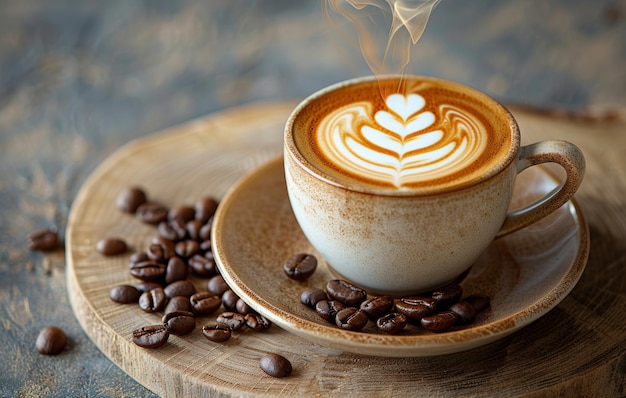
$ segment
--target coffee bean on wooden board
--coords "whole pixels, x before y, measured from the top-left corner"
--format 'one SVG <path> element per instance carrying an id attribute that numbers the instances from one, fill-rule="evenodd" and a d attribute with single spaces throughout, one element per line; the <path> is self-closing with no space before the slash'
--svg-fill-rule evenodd
<path id="1" fill-rule="evenodd" d="M 233 331 L 238 330 L 245 325 L 245 319 L 243 315 L 235 312 L 224 312 L 216 318 L 216 322 L 228 325 Z"/>
<path id="2" fill-rule="evenodd" d="M 231 335 L 231 329 L 229 325 L 221 323 L 211 323 L 203 326 L 202 331 L 203 336 L 207 339 L 214 342 L 221 343 L 226 341 L 230 339 Z"/>
<path id="3" fill-rule="evenodd" d="M 239 298 L 233 291 L 229 289 L 223 293 L 222 298 L 221 296 L 223 307 L 228 311 L 232 312 L 236 311 L 236 305 L 239 300 Z"/>
<path id="4" fill-rule="evenodd" d="M 112 301 L 123 304 L 137 303 L 141 293 L 136 287 L 129 285 L 119 285 L 114 287 L 110 290 L 109 295 Z"/>
<path id="5" fill-rule="evenodd" d="M 221 275 L 217 275 L 213 277 L 208 281 L 207 286 L 208 291 L 219 296 L 220 296 L 225 292 L 230 289 L 229 287 Z"/>
<path id="6" fill-rule="evenodd" d="M 287 259 L 283 264 L 283 270 L 288 277 L 297 280 L 304 281 L 313 275 L 317 266 L 317 258 L 311 254 L 301 253 Z"/>
<path id="7" fill-rule="evenodd" d="M 161 324 L 157 325 L 147 326 L 133 331 L 133 342 L 137 345 L 144 348 L 154 349 L 158 348 L 162 346 L 167 342 L 170 333 L 165 325 Z"/>
<path id="8" fill-rule="evenodd" d="M 165 276 L 166 270 L 166 265 L 150 260 L 138 263 L 131 263 L 129 267 L 130 274 L 136 278 L 145 281 L 156 281 L 161 279 Z"/>
<path id="9" fill-rule="evenodd" d="M 45 355 L 56 355 L 63 351 L 66 345 L 67 339 L 65 332 L 57 326 L 48 326 L 41 330 L 36 340 L 36 348 L 39 353 Z"/>
<path id="10" fill-rule="evenodd" d="M 163 289 L 165 294 L 167 298 L 178 296 L 190 297 L 196 293 L 196 289 L 192 282 L 188 280 L 181 280 L 172 283 L 168 285 Z"/>
<path id="11" fill-rule="evenodd" d="M 218 201 L 210 197 L 206 197 L 202 198 L 195 203 L 195 218 L 199 221 L 204 224 L 208 222 L 212 218 L 216 211 L 218 206 Z"/>
<path id="12" fill-rule="evenodd" d="M 207 256 L 203 255 L 196 254 L 189 259 L 188 263 L 192 273 L 200 277 L 211 277 L 216 275 L 216 264 L 214 259 Z"/>
<path id="13" fill-rule="evenodd" d="M 164 292 L 163 288 L 159 287 L 144 293 L 140 295 L 138 302 L 141 309 L 147 312 L 156 312 L 160 311 L 164 308 L 167 298 Z"/>
<path id="14" fill-rule="evenodd" d="M 186 223 L 187 222 L 193 220 L 195 217 L 195 210 L 192 206 L 182 205 L 169 209 L 167 220 L 171 221 L 176 220 L 180 220 Z"/>
<path id="15" fill-rule="evenodd" d="M 190 300 L 189 298 L 182 296 L 176 296 L 171 298 L 170 298 L 165 307 L 163 311 L 165 315 L 166 314 L 177 311 L 182 311 L 191 312 L 192 310 Z"/>
<path id="16" fill-rule="evenodd" d="M 110 237 L 98 241 L 96 245 L 96 249 L 102 254 L 106 256 L 112 256 L 124 253 L 127 249 L 127 243 L 122 239 L 114 237 Z"/>
<path id="17" fill-rule="evenodd" d="M 191 296 L 189 300 L 191 307 L 192 312 L 197 315 L 209 315 L 213 313 L 218 310 L 222 303 L 222 299 L 217 295 L 210 292 L 199 292 Z"/>
<path id="18" fill-rule="evenodd" d="M 271 326 L 271 322 L 266 318 L 259 314 L 255 313 L 249 313 L 244 316 L 246 326 L 253 330 L 258 331 L 269 329 Z"/>
<path id="19" fill-rule="evenodd" d="M 135 216 L 140 220 L 148 224 L 157 225 L 161 222 L 166 220 L 168 213 L 168 209 L 164 206 L 154 203 L 143 203 L 137 207 L 135 212 Z"/>
<path id="20" fill-rule="evenodd" d="M 293 368 L 291 362 L 283 356 L 276 354 L 267 354 L 260 359 L 260 366 L 263 371 L 270 376 L 280 378 L 289 376 L 292 372 Z"/>
<path id="21" fill-rule="evenodd" d="M 168 313 L 163 316 L 162 321 L 167 328 L 170 333 L 178 336 L 187 334 L 191 333 L 194 329 L 196 324 L 195 318 L 193 313 L 186 311 L 174 311 Z"/>
<path id="22" fill-rule="evenodd" d="M 145 192 L 141 188 L 137 187 L 127 187 L 118 194 L 116 198 L 116 206 L 124 212 L 129 213 L 134 213 L 140 205 L 144 204 L 147 200 L 147 196 Z"/>
<path id="23" fill-rule="evenodd" d="M 165 283 L 170 284 L 179 281 L 186 280 L 188 275 L 188 271 L 189 267 L 182 259 L 176 256 L 174 256 L 169 259 L 166 267 L 165 278 Z"/>
<path id="24" fill-rule="evenodd" d="M 57 231 L 55 227 L 50 227 L 37 230 L 31 233 L 27 237 L 27 243 L 30 250 L 39 251 L 50 251 L 54 250 L 60 246 L 60 242 Z"/>

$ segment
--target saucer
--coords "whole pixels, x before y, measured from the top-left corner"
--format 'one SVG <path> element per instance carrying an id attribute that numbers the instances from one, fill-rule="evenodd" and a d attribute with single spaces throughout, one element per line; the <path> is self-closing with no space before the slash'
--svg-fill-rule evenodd
<path id="1" fill-rule="evenodd" d="M 463 327 L 455 327 L 443 333 L 430 333 L 412 325 L 399 335 L 389 335 L 378 331 L 371 321 L 364 330 L 358 332 L 342 330 L 322 319 L 317 313 L 300 302 L 300 294 L 307 287 L 325 287 L 327 281 L 334 278 L 321 256 L 311 246 L 301 231 L 290 208 L 284 178 L 283 159 L 281 155 L 247 174 L 230 189 L 222 201 L 215 217 L 212 235 L 214 254 L 223 277 L 235 292 L 254 309 L 280 327 L 316 344 L 355 353 L 389 357 L 432 356 L 464 351 L 496 341 L 535 321 L 560 303 L 575 286 L 585 267 L 589 250 L 588 226 L 577 203 L 573 200 L 542 220 L 522 230 L 494 241 L 471 268 L 461 283 L 465 296 L 476 293 L 487 294 L 491 300 L 491 308 L 479 314 L 475 322 Z M 558 186 L 558 180 L 549 168 L 535 166 L 518 175 L 511 208 L 518 208 L 541 198 Z M 312 253 L 320 260 L 315 274 L 305 282 L 294 281 L 286 276 L 282 269 L 284 260 L 298 253 Z"/>

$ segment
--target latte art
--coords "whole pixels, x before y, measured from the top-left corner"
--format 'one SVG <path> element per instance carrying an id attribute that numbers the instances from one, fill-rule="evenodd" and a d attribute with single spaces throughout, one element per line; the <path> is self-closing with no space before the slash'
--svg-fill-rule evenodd
<path id="1" fill-rule="evenodd" d="M 426 182 L 457 173 L 475 162 L 484 152 L 487 145 L 486 128 L 479 118 L 464 112 L 451 104 L 440 104 L 431 111 L 426 109 L 426 100 L 418 92 L 405 95 L 397 93 L 388 96 L 385 100 L 386 109 L 375 111 L 373 103 L 366 101 L 355 102 L 334 110 L 323 118 L 317 127 L 315 135 L 316 144 L 327 161 L 345 173 L 402 189 L 404 187 Z"/>

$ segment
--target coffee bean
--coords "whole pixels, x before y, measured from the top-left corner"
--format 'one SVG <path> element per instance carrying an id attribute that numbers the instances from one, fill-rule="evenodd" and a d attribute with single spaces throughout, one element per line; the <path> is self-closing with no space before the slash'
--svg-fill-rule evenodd
<path id="1" fill-rule="evenodd" d="M 361 330 L 368 323 L 368 318 L 365 312 L 357 308 L 353 307 L 347 307 L 337 313 L 335 317 L 335 322 L 338 327 L 345 330 L 356 331 Z"/>
<path id="2" fill-rule="evenodd" d="M 119 285 L 114 287 L 110 290 L 109 295 L 112 301 L 123 304 L 133 303 L 137 303 L 140 295 L 140 292 L 134 286 L 128 285 Z"/>
<path id="3" fill-rule="evenodd" d="M 240 329 L 245 323 L 245 319 L 243 315 L 235 312 L 224 312 L 216 318 L 216 322 L 225 324 L 229 326 L 231 330 L 235 331 Z"/>
<path id="4" fill-rule="evenodd" d="M 127 248 L 127 244 L 124 240 L 117 238 L 106 238 L 98 241 L 96 245 L 96 249 L 102 254 L 106 256 L 111 256 L 120 254 L 126 252 Z"/>
<path id="5" fill-rule="evenodd" d="M 196 321 L 194 316 L 191 312 L 183 311 L 176 311 L 165 314 L 162 319 L 163 324 L 165 325 L 170 333 L 176 335 L 183 335 L 191 333 L 195 328 Z"/>
<path id="6" fill-rule="evenodd" d="M 438 289 L 433 292 L 431 297 L 437 301 L 437 308 L 440 310 L 446 309 L 455 302 L 459 301 L 462 295 L 462 287 L 457 284 L 451 284 Z"/>
<path id="7" fill-rule="evenodd" d="M 344 305 L 357 307 L 366 299 L 367 295 L 365 291 L 347 282 L 347 281 L 335 279 L 328 282 L 326 288 L 329 297 L 334 300 L 341 301 Z"/>
<path id="8" fill-rule="evenodd" d="M 179 241 L 187 237 L 187 231 L 185 225 L 185 223 L 180 220 L 173 220 L 171 221 L 163 221 L 158 224 L 157 229 L 160 236 L 170 241 L 174 242 Z"/>
<path id="9" fill-rule="evenodd" d="M 307 279 L 312 276 L 316 269 L 317 265 L 317 259 L 312 255 L 303 253 L 291 257 L 285 261 L 283 265 L 283 269 L 287 276 L 293 279 L 302 281 Z"/>
<path id="10" fill-rule="evenodd" d="M 196 240 L 196 241 L 205 240 L 200 237 L 200 231 L 204 224 L 201 221 L 197 220 L 192 220 L 186 223 L 186 227 L 189 239 Z"/>
<path id="11" fill-rule="evenodd" d="M 213 277 L 216 273 L 216 264 L 214 259 L 201 255 L 196 254 L 189 259 L 188 263 L 191 269 L 192 273 L 200 277 Z"/>
<path id="12" fill-rule="evenodd" d="M 174 256 L 169 259 L 166 267 L 165 278 L 165 283 L 169 284 L 186 279 L 188 275 L 188 266 L 183 260 L 176 256 Z"/>
<path id="13" fill-rule="evenodd" d="M 476 316 L 476 311 L 474 307 L 468 302 L 463 300 L 456 303 L 450 306 L 449 310 L 457 314 L 458 318 L 458 322 L 461 324 L 465 324 L 470 323 L 474 321 Z"/>
<path id="14" fill-rule="evenodd" d="M 198 242 L 194 240 L 185 240 L 178 242 L 175 246 L 175 250 L 176 254 L 183 258 L 187 259 L 192 257 L 198 253 L 200 248 Z"/>
<path id="15" fill-rule="evenodd" d="M 140 295 L 138 302 L 141 309 L 147 312 L 156 312 L 161 310 L 164 308 L 167 298 L 165 294 L 163 289 L 159 287 L 144 293 Z"/>
<path id="16" fill-rule="evenodd" d="M 30 250 L 41 251 L 51 251 L 59 247 L 60 243 L 56 228 L 46 228 L 44 229 L 40 229 L 31 233 L 27 237 L 27 243 Z"/>
<path id="17" fill-rule="evenodd" d="M 207 286 L 208 291 L 216 295 L 220 296 L 229 289 L 229 287 L 221 275 L 217 275 L 213 277 L 208 281 Z"/>
<path id="18" fill-rule="evenodd" d="M 118 195 L 116 199 L 116 206 L 124 212 L 129 213 L 134 213 L 140 205 L 144 204 L 147 200 L 147 196 L 141 188 L 137 187 L 129 187 L 122 190 Z"/>
<path id="19" fill-rule="evenodd" d="M 177 296 L 190 297 L 196 293 L 196 289 L 192 282 L 188 280 L 182 280 L 171 283 L 164 288 L 164 292 L 167 298 L 171 298 Z"/>
<path id="20" fill-rule="evenodd" d="M 180 220 L 186 223 L 187 222 L 193 220 L 195 217 L 195 209 L 192 207 L 183 205 L 170 209 L 168 213 L 168 220 L 172 221 L 173 220 Z"/>
<path id="21" fill-rule="evenodd" d="M 221 343 L 226 341 L 230 339 L 231 335 L 231 330 L 229 326 L 225 324 L 219 323 L 214 323 L 203 326 L 202 331 L 203 336 L 207 339 L 214 342 Z"/>
<path id="22" fill-rule="evenodd" d="M 290 362 L 284 357 L 280 355 L 276 354 L 267 354 L 260 359 L 260 366 L 263 371 L 270 376 L 279 378 L 289 376 L 292 371 L 292 366 Z"/>
<path id="23" fill-rule="evenodd" d="M 260 314 L 253 313 L 249 313 L 244 316 L 246 326 L 253 330 L 258 331 L 269 329 L 271 326 L 271 322 Z"/>
<path id="24" fill-rule="evenodd" d="M 174 256 L 174 251 L 172 245 L 168 243 L 153 243 L 149 245 L 146 253 L 149 259 L 161 263 L 166 264 L 169 259 Z"/>
<path id="25" fill-rule="evenodd" d="M 209 292 L 201 292 L 195 294 L 190 297 L 189 301 L 191 305 L 192 312 L 197 315 L 209 315 L 215 312 L 220 307 L 222 303 L 222 299 L 220 297 Z"/>
<path id="26" fill-rule="evenodd" d="M 165 325 L 161 324 L 159 325 L 147 326 L 133 331 L 133 342 L 140 347 L 154 349 L 158 348 L 162 346 L 167 342 L 170 333 Z"/>
<path id="27" fill-rule="evenodd" d="M 45 355 L 56 355 L 62 352 L 66 345 L 67 340 L 65 332 L 61 329 L 55 326 L 48 326 L 41 330 L 36 340 L 36 348 L 39 353 Z"/>
<path id="28" fill-rule="evenodd" d="M 328 298 L 324 290 L 318 288 L 312 287 L 313 288 L 308 288 L 304 290 L 301 294 L 300 298 L 301 302 L 309 307 L 314 308 L 317 303 L 322 300 L 327 300 Z"/>
<path id="29" fill-rule="evenodd" d="M 209 222 L 203 225 L 199 230 L 197 236 L 197 240 L 200 241 L 208 241 L 210 242 L 212 230 L 212 220 L 209 220 Z"/>
<path id="30" fill-rule="evenodd" d="M 195 210 L 195 218 L 202 223 L 206 223 L 214 215 L 216 211 L 218 206 L 218 202 L 214 199 L 209 197 L 205 197 L 197 201 L 194 206 Z"/>
<path id="31" fill-rule="evenodd" d="M 130 274 L 135 277 L 144 281 L 154 281 L 162 279 L 165 275 L 166 271 L 166 266 L 162 264 L 152 260 L 138 263 L 130 263 Z"/>
<path id="32" fill-rule="evenodd" d="M 416 300 L 414 298 L 407 300 L 404 297 L 395 303 L 396 310 L 400 313 L 413 320 L 417 320 L 418 321 L 424 317 L 432 314 L 433 312 L 432 307 L 420 300 Z"/>
<path id="33" fill-rule="evenodd" d="M 161 205 L 153 203 L 143 203 L 137 207 L 135 212 L 135 216 L 142 221 L 149 224 L 157 225 L 161 222 L 167 220 L 168 209 Z"/>
<path id="34" fill-rule="evenodd" d="M 456 323 L 458 319 L 458 315 L 451 311 L 444 311 L 422 318 L 420 321 L 421 324 L 426 330 L 434 332 L 441 332 L 446 330 L 452 326 Z"/>
<path id="35" fill-rule="evenodd" d="M 427 297 L 415 296 L 411 296 L 407 297 L 404 297 L 400 299 L 401 302 L 406 304 L 415 306 L 420 305 L 424 305 L 432 312 L 439 310 L 438 303 L 435 299 Z"/>
<path id="36" fill-rule="evenodd" d="M 239 299 L 236 304 L 236 311 L 241 314 L 244 315 L 254 312 L 254 310 L 246 303 L 241 299 Z"/>
<path id="37" fill-rule="evenodd" d="M 133 264 L 139 263 L 142 262 L 147 261 L 150 259 L 149 258 L 145 252 L 136 252 L 138 253 L 133 253 L 130 257 L 130 263 Z"/>
<path id="38" fill-rule="evenodd" d="M 345 308 L 345 305 L 338 301 L 332 300 L 321 300 L 315 305 L 315 309 L 318 314 L 324 319 L 333 324 L 335 321 L 336 314 L 340 311 Z"/>
<path id="39" fill-rule="evenodd" d="M 212 251 L 211 242 L 210 240 L 205 240 L 201 242 L 200 242 L 199 246 L 201 255 L 202 254 L 205 254 Z"/>
<path id="40" fill-rule="evenodd" d="M 386 333 L 393 334 L 398 333 L 404 329 L 408 322 L 407 317 L 401 313 L 393 312 L 383 316 L 379 318 L 376 322 L 377 327 L 382 331 Z"/>
<path id="41" fill-rule="evenodd" d="M 167 303 L 163 312 L 166 314 L 177 311 L 183 311 L 190 312 L 192 311 L 191 306 L 190 299 L 186 297 L 182 296 L 176 296 L 171 298 Z"/>
<path id="42" fill-rule="evenodd" d="M 474 294 L 465 298 L 465 301 L 472 305 L 477 313 L 480 312 L 484 311 L 486 309 L 490 306 L 490 299 L 488 296 L 481 294 Z"/>
<path id="43" fill-rule="evenodd" d="M 222 297 L 221 297 L 224 308 L 228 311 L 232 312 L 236 311 L 236 305 L 239 300 L 239 298 L 233 291 L 229 289 L 223 293 Z"/>
<path id="44" fill-rule="evenodd" d="M 155 282 L 149 282 L 145 281 L 134 285 L 133 286 L 141 293 L 147 292 L 156 288 L 160 288 L 163 286 L 159 283 Z"/>
<path id="45" fill-rule="evenodd" d="M 394 305 L 394 299 L 388 296 L 380 296 L 378 297 L 374 297 L 365 301 L 360 305 L 360 309 L 365 312 L 369 319 L 375 320 L 388 313 L 393 309 Z"/>

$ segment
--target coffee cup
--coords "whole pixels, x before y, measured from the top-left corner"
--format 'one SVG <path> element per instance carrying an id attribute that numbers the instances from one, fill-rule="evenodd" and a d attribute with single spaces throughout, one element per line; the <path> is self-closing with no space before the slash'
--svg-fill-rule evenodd
<path id="1" fill-rule="evenodd" d="M 284 141 L 284 167 L 290 205 L 303 232 L 313 247 L 318 251 L 334 274 L 374 294 L 401 296 L 428 291 L 455 281 L 466 272 L 493 240 L 536 222 L 565 204 L 574 194 L 580 185 L 585 169 L 584 154 L 574 145 L 564 141 L 547 141 L 521 146 L 520 130 L 513 116 L 505 107 L 482 93 L 454 82 L 419 76 L 386 76 L 353 79 L 325 88 L 307 98 L 294 109 L 286 123 Z M 544 198 L 520 210 L 508 212 L 516 176 L 530 166 L 548 162 L 557 163 L 567 172 L 565 182 Z"/>

